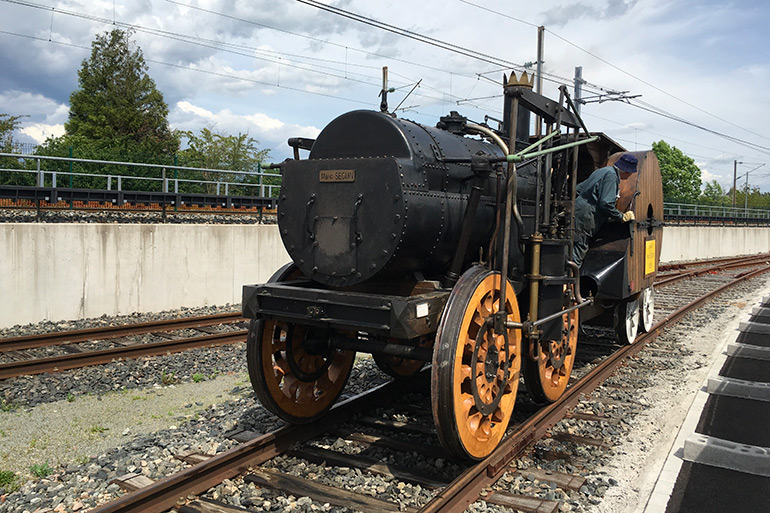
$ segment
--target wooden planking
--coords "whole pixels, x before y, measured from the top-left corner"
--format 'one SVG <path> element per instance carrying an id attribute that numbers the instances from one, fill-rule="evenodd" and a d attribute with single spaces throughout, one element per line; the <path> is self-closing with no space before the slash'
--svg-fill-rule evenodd
<path id="1" fill-rule="evenodd" d="M 357 468 L 371 473 L 396 479 L 420 485 L 424 487 L 433 489 L 447 486 L 447 482 L 439 477 L 424 473 L 418 474 L 407 469 L 385 463 L 359 455 L 348 455 L 316 447 L 305 446 L 300 449 L 288 451 L 289 455 L 318 463 L 324 462 L 330 465 Z"/>
<path id="2" fill-rule="evenodd" d="M 403 511 L 417 513 L 417 509 L 410 507 L 402 508 L 398 505 L 363 494 L 335 488 L 274 470 L 265 468 L 257 470 L 244 477 L 244 481 L 253 483 L 259 486 L 270 487 L 287 494 L 291 494 L 297 497 L 308 497 L 320 503 L 328 503 L 336 506 L 345 507 L 369 513 L 390 512 L 395 513 Z"/>
<path id="3" fill-rule="evenodd" d="M 603 440 L 590 437 L 582 436 L 564 432 L 560 432 L 552 435 L 553 439 L 566 442 L 570 442 L 579 445 L 588 445 L 606 448 L 610 448 L 613 446 Z"/>
<path id="4" fill-rule="evenodd" d="M 598 415 L 586 413 L 578 412 L 570 412 L 564 417 L 569 418 L 593 422 L 605 422 L 612 425 L 616 425 L 620 423 L 618 419 L 602 415 Z"/>
<path id="5" fill-rule="evenodd" d="M 502 491 L 496 491 L 481 499 L 489 503 L 497 505 L 511 508 L 528 513 L 557 513 L 560 503 L 556 501 L 550 501 L 530 496 L 520 495 Z"/>
<path id="6" fill-rule="evenodd" d="M 153 484 L 155 481 L 150 478 L 140 474 L 133 473 L 129 473 L 114 479 L 109 482 L 111 484 L 118 484 L 123 491 L 132 492 Z"/>
<path id="7" fill-rule="evenodd" d="M 202 454 L 192 450 L 189 450 L 175 455 L 174 457 L 179 460 L 194 465 L 210 459 L 213 456 Z"/>
<path id="8" fill-rule="evenodd" d="M 444 449 L 436 445 L 429 445 L 416 443 L 382 435 L 371 435 L 344 429 L 337 429 L 331 432 L 337 436 L 345 439 L 377 447 L 384 447 L 395 450 L 405 452 L 414 452 L 430 458 L 442 458 L 446 459 L 448 455 Z"/>
<path id="9" fill-rule="evenodd" d="M 531 474 L 536 479 L 540 481 L 550 482 L 554 482 L 559 488 L 573 490 L 578 490 L 587 481 L 584 477 L 536 468 L 522 469 L 517 469 L 512 466 L 509 470 L 527 478 Z"/>
<path id="10" fill-rule="evenodd" d="M 250 510 L 205 498 L 199 498 L 186 505 L 177 507 L 176 510 L 180 513 L 234 513 L 249 512 Z"/>
<path id="11" fill-rule="evenodd" d="M 663 227 L 663 197 L 661 177 L 658 160 L 653 151 L 643 151 L 639 152 L 623 152 L 614 154 L 607 160 L 607 165 L 612 165 L 622 154 L 630 154 L 635 156 L 638 160 L 637 172 L 622 180 L 620 186 L 620 197 L 615 206 L 622 212 L 632 209 L 637 221 L 646 221 L 650 212 L 655 220 L 662 224 L 653 229 L 651 234 L 644 228 L 635 223 L 632 228 L 635 232 L 633 244 L 629 243 L 628 254 L 628 275 L 629 283 L 633 285 L 632 292 L 637 292 L 652 285 L 655 273 L 645 276 L 645 240 L 654 239 L 656 247 L 655 270 L 659 267 Z"/>
<path id="12" fill-rule="evenodd" d="M 435 431 L 432 427 L 428 427 L 423 425 L 387 419 L 381 419 L 369 416 L 365 416 L 358 419 L 357 422 L 366 425 L 377 427 L 392 429 L 420 434 L 435 435 Z"/>

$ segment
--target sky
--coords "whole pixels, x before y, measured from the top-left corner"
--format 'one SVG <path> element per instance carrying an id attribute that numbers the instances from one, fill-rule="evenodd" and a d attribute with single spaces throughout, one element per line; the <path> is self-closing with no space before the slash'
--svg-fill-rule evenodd
<path id="1" fill-rule="evenodd" d="M 770 193 L 770 132 L 762 125 L 770 116 L 770 6 L 767 2 L 691 0 L 544 0 L 537 2 L 477 0 L 378 0 L 120 0 L 94 1 L 0 0 L 0 114 L 25 115 L 17 141 L 38 142 L 63 133 L 70 94 L 78 88 L 77 73 L 95 36 L 115 28 L 130 29 L 169 108 L 171 128 L 197 132 L 206 127 L 226 135 L 249 133 L 275 162 L 291 156 L 288 137 L 315 137 L 334 117 L 354 109 L 379 109 L 383 66 L 389 67 L 389 105 L 399 116 L 432 126 L 453 109 L 476 123 L 502 116 L 502 76 L 537 61 L 537 26 L 544 26 L 543 93 L 556 99 L 561 83 L 572 89 L 575 67 L 581 66 L 584 81 L 582 114 L 589 131 L 602 131 L 631 151 L 647 149 L 661 139 L 692 157 L 701 170 L 704 183 L 715 179 L 726 189 L 732 186 L 736 160 L 739 182 Z M 347 16 L 329 12 L 323 6 L 332 6 Z M 370 19 L 368 24 L 350 17 Z"/>

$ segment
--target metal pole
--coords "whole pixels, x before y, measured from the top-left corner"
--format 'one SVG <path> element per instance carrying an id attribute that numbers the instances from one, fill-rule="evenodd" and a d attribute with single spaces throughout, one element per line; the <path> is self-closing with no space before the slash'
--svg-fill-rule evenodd
<path id="1" fill-rule="evenodd" d="M 732 195 L 732 207 L 736 207 L 736 197 L 737 177 L 737 165 L 743 162 L 739 162 L 736 160 L 734 160 L 734 177 Z"/>
<path id="2" fill-rule="evenodd" d="M 542 70 L 544 47 L 544 26 L 538 26 L 537 59 L 536 75 L 537 73 L 536 82 L 536 91 L 538 94 L 542 94 Z M 541 129 L 542 121 L 539 115 L 536 118 L 535 136 L 539 138 L 542 133 L 542 127 Z M 513 147 L 510 148 L 515 151 Z"/>
<path id="3" fill-rule="evenodd" d="M 576 66 L 575 71 L 574 82 L 575 110 L 578 116 L 582 115 L 581 114 L 581 106 L 582 90 L 582 86 L 584 82 L 582 78 L 582 66 Z"/>
<path id="4" fill-rule="evenodd" d="M 43 175 L 41 171 L 41 160 L 39 157 L 37 160 L 37 174 L 38 178 L 37 179 L 38 183 L 38 187 L 44 187 L 44 179 Z"/>

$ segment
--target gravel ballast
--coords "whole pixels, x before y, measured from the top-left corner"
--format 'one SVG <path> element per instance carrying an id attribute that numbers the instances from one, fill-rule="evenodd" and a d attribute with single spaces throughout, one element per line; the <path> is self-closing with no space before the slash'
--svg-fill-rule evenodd
<path id="1" fill-rule="evenodd" d="M 143 382 L 130 377 L 134 371 L 115 375 L 123 361 L 110 364 L 101 372 L 74 374 L 53 387 L 70 391 L 76 374 L 84 385 L 98 387 L 102 379 L 119 389 L 75 395 L 72 401 L 24 403 L 25 392 L 15 392 L 17 406 L 10 411 L 0 411 L 0 429 L 9 431 L 8 436 L 0 435 L 0 470 L 16 469 L 25 482 L 13 493 L 0 493 L 0 513 L 49 509 L 56 512 L 84 510 L 112 499 L 122 493 L 109 480 L 132 471 L 157 480 L 187 466 L 173 456 L 191 450 L 207 454 L 220 453 L 236 444 L 224 435 L 235 428 L 265 433 L 283 424 L 256 402 L 246 376 L 243 346 L 228 346 L 227 356 L 213 356 L 212 374 L 223 361 L 232 361 L 232 367 L 224 367 L 211 379 L 194 383 L 191 367 L 206 360 L 200 350 L 144 361 L 154 378 Z M 666 442 L 678 425 L 676 414 L 685 409 L 686 399 L 701 383 L 700 373 L 709 367 L 722 331 L 738 320 L 741 311 L 770 289 L 770 279 L 763 276 L 720 296 L 667 332 L 625 366 L 610 382 L 580 404 L 577 410 L 623 419 L 615 424 L 565 419 L 553 428 L 553 434 L 562 431 L 605 439 L 613 448 L 575 446 L 551 438 L 537 443 L 533 452 L 517 463 L 521 473 L 508 473 L 500 484 L 503 489 L 563 501 L 559 511 L 630 512 L 645 500 L 649 472 L 667 451 Z M 425 489 L 391 479 L 374 478 L 354 469 L 342 469 L 300 462 L 291 457 L 280 457 L 270 463 L 283 469 L 294 468 L 298 475 L 315 476 L 325 482 L 338 483 L 351 490 L 413 506 L 423 504 L 429 495 Z M 210 490 L 207 496 L 255 511 L 349 511 L 266 489 L 233 478 Z M 386 380 L 369 357 L 358 359 L 344 395 L 356 394 Z M 536 480 L 526 472 L 535 466 L 587 477 L 581 490 L 564 490 L 547 481 Z M 423 457 L 415 453 L 403 453 L 397 464 L 440 476 L 451 463 Z M 547 461 L 540 457 L 546 450 L 572 450 L 569 460 Z M 158 382 L 161 369 L 179 369 L 173 388 Z M 44 478 L 33 477 L 28 467 L 48 461 L 53 473 Z M 44 376 L 27 378 L 43 396 L 52 392 Z M 478 501 L 469 511 L 508 511 Z M 341 442 L 330 438 L 319 443 L 338 450 Z M 75 449 L 65 436 L 81 437 Z M 10 460 L 29 458 L 11 468 Z M 602 403 L 605 398 L 612 398 L 618 404 Z M 15 438 L 13 452 L 5 447 Z M 199 368 L 201 373 L 210 371 L 207 365 Z M 34 438 L 35 446 L 25 454 Z"/>

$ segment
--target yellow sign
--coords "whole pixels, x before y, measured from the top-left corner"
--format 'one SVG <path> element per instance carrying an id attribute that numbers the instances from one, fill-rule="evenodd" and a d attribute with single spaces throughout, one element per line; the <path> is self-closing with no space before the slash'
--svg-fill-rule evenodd
<path id="1" fill-rule="evenodd" d="M 656 269 L 656 246 L 655 239 L 649 239 L 645 241 L 645 276 L 655 273 Z"/>
<path id="2" fill-rule="evenodd" d="M 343 170 L 323 170 L 319 172 L 319 182 L 355 182 L 355 170 L 347 169 Z"/>

